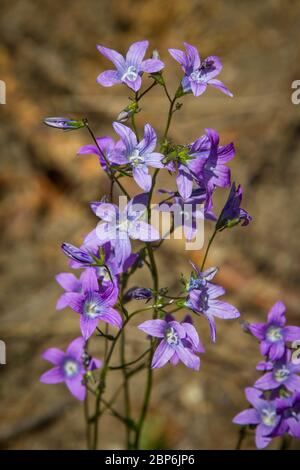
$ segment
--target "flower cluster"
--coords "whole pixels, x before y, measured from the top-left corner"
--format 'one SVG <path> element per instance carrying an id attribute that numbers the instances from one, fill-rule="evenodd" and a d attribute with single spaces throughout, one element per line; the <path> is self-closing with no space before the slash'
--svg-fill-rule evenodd
<path id="1" fill-rule="evenodd" d="M 86 119 L 48 118 L 43 121 L 51 127 L 65 130 L 86 129 L 94 141 L 78 149 L 78 156 L 93 154 L 97 156 L 100 166 L 111 182 L 110 196 L 90 203 L 91 211 L 100 219 L 95 228 L 86 235 L 80 246 L 64 242 L 61 247 L 69 262 L 69 267 L 79 273 L 62 272 L 55 278 L 64 291 L 57 301 L 57 310 L 68 308 L 79 314 L 81 337 L 72 342 L 65 353 L 56 349 L 48 349 L 43 357 L 56 366 L 42 375 L 41 381 L 45 383 L 65 382 L 75 397 L 81 400 L 85 398 L 87 390 L 96 396 L 96 408 L 92 420 L 87 419 L 87 426 L 94 425 L 94 449 L 97 441 L 97 423 L 101 405 L 108 406 L 103 400 L 106 376 L 110 368 L 124 369 L 125 402 L 128 399 L 128 379 L 141 368 L 155 369 L 170 363 L 175 366 L 180 362 L 189 368 L 198 371 L 200 367 L 199 354 L 205 351 L 191 317 L 205 316 L 209 323 L 212 341 L 216 342 L 216 327 L 215 318 L 234 319 L 240 316 L 237 308 L 220 299 L 226 291 L 212 281 L 217 272 L 216 268 L 204 269 L 208 251 L 216 234 L 239 224 L 246 226 L 252 219 L 241 206 L 242 188 L 231 182 L 231 172 L 228 165 L 235 155 L 234 143 L 221 144 L 218 132 L 210 127 L 203 133 L 197 133 L 194 141 L 181 144 L 171 140 L 168 135 L 172 117 L 183 106 L 179 100 L 189 93 L 199 97 L 210 86 L 217 88 L 227 95 L 233 96 L 221 81 L 216 79 L 222 68 L 220 59 L 214 55 L 202 60 L 195 47 L 185 43 L 186 52 L 170 48 L 170 55 L 181 64 L 184 74 L 173 97 L 168 90 L 163 72 L 164 64 L 155 50 L 151 58 L 145 59 L 148 41 L 133 43 L 125 56 L 99 44 L 98 51 L 114 64 L 115 69 L 102 72 L 96 81 L 106 87 L 122 84 L 128 87 L 132 95 L 129 102 L 112 125 L 115 136 L 96 136 Z M 180 224 L 175 217 L 175 208 L 183 219 L 182 224 L 186 240 L 193 240 L 197 231 L 197 220 L 209 219 L 213 225 L 213 235 L 209 242 L 200 268 L 194 265 L 189 279 L 183 279 L 184 287 L 177 295 L 170 294 L 168 288 L 160 286 L 159 273 L 154 256 L 164 240 L 152 222 L 151 214 L 157 174 L 161 171 L 174 175 L 174 187 L 156 191 L 165 198 L 154 207 L 159 211 L 172 213 L 173 223 L 170 233 Z M 140 110 L 140 101 L 156 85 L 166 94 L 169 105 L 166 127 L 160 139 L 150 123 L 145 123 L 141 139 L 135 119 Z M 133 316 L 152 310 L 152 319 L 143 318 L 137 328 L 146 334 L 151 343 L 149 349 L 136 360 L 125 363 L 124 329 Z M 109 409 L 136 433 L 135 447 L 137 446 L 149 398 L 149 390 L 146 391 L 141 420 L 132 424 L 132 419 L 128 414 L 124 417 L 113 410 L 113 403 L 109 403 Z M 103 365 L 99 376 L 93 372 L 101 366 L 101 361 L 89 357 L 88 349 L 92 337 L 105 342 Z M 152 279 L 152 286 L 128 286 L 129 278 L 144 267 L 148 268 Z M 229 196 L 219 216 L 214 213 L 213 197 L 216 190 L 230 187 Z M 111 367 L 110 361 L 119 338 L 123 338 L 121 366 Z M 145 307 L 132 311 L 129 306 L 132 300 L 145 301 Z M 131 178 L 135 196 L 130 197 L 123 178 Z M 117 189 L 127 201 L 115 205 L 114 198 Z M 152 82 L 144 91 L 140 91 L 145 73 Z M 136 368 L 127 373 L 127 367 L 138 362 Z M 284 329 L 283 336 L 288 339 L 289 331 Z M 100 329 L 105 322 L 105 333 Z M 185 315 L 182 320 L 178 317 L 181 313 Z"/>
<path id="2" fill-rule="evenodd" d="M 266 358 L 257 365 L 257 369 L 264 374 L 254 383 L 254 387 L 245 389 L 246 398 L 253 407 L 243 411 L 234 418 L 233 422 L 242 425 L 250 425 L 256 429 L 256 448 L 265 448 L 273 438 L 287 434 L 300 440 L 300 375 L 300 357 L 292 350 L 294 342 L 300 342 L 300 328 L 295 326 L 286 326 L 285 305 L 279 300 L 270 310 L 267 323 L 257 323 L 246 325 L 246 329 L 260 341 L 260 352 Z"/>

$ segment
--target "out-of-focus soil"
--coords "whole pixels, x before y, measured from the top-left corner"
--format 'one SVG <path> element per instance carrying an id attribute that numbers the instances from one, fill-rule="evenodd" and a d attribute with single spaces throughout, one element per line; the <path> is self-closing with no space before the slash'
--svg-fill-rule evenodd
<path id="1" fill-rule="evenodd" d="M 41 119 L 48 115 L 86 115 L 99 136 L 112 133 L 111 122 L 126 104 L 128 92 L 123 86 L 105 90 L 95 83 L 96 75 L 108 68 L 108 62 L 96 51 L 95 44 L 100 43 L 124 52 L 131 42 L 146 38 L 159 50 L 167 65 L 169 87 L 175 91 L 181 72 L 167 52 L 167 47 L 181 47 L 183 40 L 197 45 L 203 56 L 215 54 L 221 56 L 224 67 L 221 78 L 236 96 L 232 100 L 211 88 L 200 98 L 186 97 L 181 111 L 175 115 L 170 134 L 175 141 L 189 142 L 202 134 L 204 127 L 212 127 L 220 131 L 222 142 L 236 141 L 237 156 L 231 164 L 233 179 L 242 184 L 245 191 L 244 205 L 254 217 L 253 223 L 248 228 L 238 228 L 219 236 L 209 262 L 221 266 L 218 281 L 228 289 L 227 300 L 235 304 L 247 320 L 262 320 L 271 304 L 280 298 L 287 303 L 289 322 L 299 324 L 300 227 L 299 220 L 300 192 L 300 106 L 293 105 L 290 98 L 292 81 L 300 78 L 299 41 L 300 2 L 280 0 L 211 2 L 207 1 L 155 0 L 65 0 L 63 5 L 49 0 L 2 0 L 0 24 L 0 77 L 7 85 L 7 105 L 0 105 L 1 181 L 1 259 L 1 304 L 0 337 L 7 343 L 7 365 L 1 366 L 0 391 L 1 414 L 0 447 L 15 449 L 67 449 L 85 448 L 82 408 L 61 385 L 45 386 L 37 380 L 47 366 L 39 354 L 49 346 L 65 347 L 79 333 L 77 316 L 69 311 L 56 312 L 55 305 L 60 289 L 54 279 L 54 274 L 68 269 L 66 260 L 59 249 L 64 240 L 80 245 L 83 235 L 95 226 L 96 221 L 88 206 L 89 201 L 98 199 L 109 190 L 108 181 L 99 169 L 96 157 L 76 158 L 76 150 L 90 140 L 86 132 L 60 133 L 42 126 Z M 197 325 L 206 348 L 200 372 L 196 373 L 181 366 L 173 368 L 169 366 L 155 373 L 155 386 L 144 437 L 144 446 L 184 449 L 229 449 L 235 446 L 238 430 L 231 422 L 234 415 L 246 406 L 242 388 L 253 383 L 258 374 L 254 369 L 259 356 L 256 340 L 242 333 L 239 322 L 218 321 L 218 341 L 212 346 L 205 320 L 200 318 Z M 188 258 L 200 262 L 204 252 L 186 252 L 178 241 L 165 244 L 160 256 L 161 286 L 171 285 L 175 289 L 177 274 L 189 272 Z M 137 116 L 139 128 L 149 120 L 157 130 L 163 130 L 166 103 L 161 89 L 157 87 L 150 98 L 145 98 L 143 113 Z M 101 425 L 101 447 L 122 449 L 124 433 L 113 417 L 107 416 Z M 143 336 L 131 325 L 128 341 L 128 357 L 134 358 L 145 345 Z M 143 378 L 142 372 L 132 388 L 134 403 L 139 401 Z M 121 379 L 114 371 L 108 385 L 108 392 L 113 393 Z M 253 448 L 253 436 L 248 436 L 244 447 Z M 140 274 L 139 283 L 150 282 L 146 275 Z M 222 190 L 217 205 L 227 196 Z M 166 182 L 162 177 L 157 186 L 164 187 Z M 211 228 L 206 224 L 206 240 Z"/>

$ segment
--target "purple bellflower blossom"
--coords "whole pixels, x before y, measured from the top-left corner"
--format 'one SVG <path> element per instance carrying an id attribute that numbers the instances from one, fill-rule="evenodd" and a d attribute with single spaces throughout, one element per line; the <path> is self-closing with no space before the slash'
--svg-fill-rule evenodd
<path id="1" fill-rule="evenodd" d="M 100 291 L 96 274 L 94 268 L 87 268 L 81 277 L 82 292 L 69 292 L 65 293 L 65 298 L 71 308 L 76 312 L 80 314 L 80 326 L 83 337 L 86 340 L 93 334 L 100 320 L 118 328 L 121 328 L 122 324 L 122 319 L 118 311 L 113 308 L 117 300 L 118 294 L 118 288 L 116 284 L 111 283 L 104 291 Z"/>
<path id="2" fill-rule="evenodd" d="M 243 209 L 240 206 L 242 199 L 243 191 L 241 186 L 236 187 L 235 183 L 233 183 L 227 200 L 223 209 L 220 216 L 216 226 L 219 230 L 227 227 L 229 228 L 234 226 L 242 222 L 241 225 L 244 226 L 248 225 L 251 221 L 252 217 Z"/>
<path id="3" fill-rule="evenodd" d="M 185 74 L 182 80 L 182 86 L 184 93 L 192 92 L 194 96 L 199 96 L 204 93 L 208 84 L 218 89 L 230 97 L 234 96 L 232 94 L 221 81 L 215 78 L 220 73 L 222 66 L 220 59 L 216 56 L 210 56 L 201 61 L 198 51 L 195 47 L 185 42 L 184 44 L 186 52 L 176 49 L 169 49 L 169 52 L 174 59 L 180 64 Z"/>
<path id="4" fill-rule="evenodd" d="M 149 41 L 141 41 L 132 44 L 127 53 L 125 58 L 118 52 L 100 45 L 97 46 L 98 51 L 113 63 L 116 69 L 117 70 L 109 70 L 101 73 L 97 78 L 97 82 L 103 86 L 108 87 L 112 86 L 116 84 L 123 83 L 136 92 L 141 88 L 141 76 L 143 72 L 152 73 L 158 72 L 162 70 L 165 64 L 159 59 L 151 59 L 143 60 L 147 49 L 149 45 Z"/>
<path id="5" fill-rule="evenodd" d="M 203 281 L 204 272 L 202 277 L 199 277 L 200 281 L 196 289 L 190 289 L 188 297 L 185 305 L 196 313 L 204 315 L 208 319 L 210 327 L 211 337 L 212 341 L 216 342 L 216 332 L 215 317 L 226 319 L 233 319 L 237 318 L 241 315 L 236 308 L 228 303 L 223 301 L 217 300 L 220 296 L 225 294 L 225 291 L 223 287 L 207 282 L 201 286 L 202 279 Z"/>
<path id="6" fill-rule="evenodd" d="M 300 377 L 298 374 L 300 371 L 300 364 L 295 364 L 289 360 L 290 358 L 288 353 L 283 360 L 281 359 L 273 364 L 272 370 L 267 372 L 255 382 L 254 386 L 259 389 L 266 391 L 275 390 L 283 386 L 291 393 L 298 392 L 300 393 Z"/>
<path id="7" fill-rule="evenodd" d="M 144 138 L 138 143 L 135 133 L 128 127 L 118 122 L 114 122 L 113 125 L 115 132 L 120 136 L 123 143 L 123 149 L 118 149 L 113 152 L 112 159 L 114 163 L 121 165 L 129 165 L 132 170 L 133 177 L 139 187 L 148 192 L 151 188 L 152 180 L 148 167 L 163 168 L 164 166 L 161 160 L 165 156 L 160 153 L 154 152 L 157 141 L 157 137 L 153 128 L 148 124 L 145 125 L 144 130 Z"/>
<path id="8" fill-rule="evenodd" d="M 103 222 L 98 224 L 97 228 L 89 234 L 86 239 L 86 243 L 95 238 L 99 240 L 103 243 L 110 241 L 114 248 L 118 264 L 123 265 L 124 261 L 127 260 L 131 253 L 131 243 L 129 239 L 145 241 L 155 241 L 159 240 L 160 236 L 157 230 L 145 221 L 147 214 L 147 206 L 148 194 L 140 194 L 129 201 L 124 210 L 120 210 L 115 204 L 101 203 L 97 209 L 96 214 Z"/>
<path id="9" fill-rule="evenodd" d="M 86 388 L 84 385 L 84 376 L 87 371 L 91 371 L 100 368 L 103 362 L 94 358 L 90 358 L 87 368 L 84 363 L 84 347 L 85 343 L 83 338 L 79 337 L 71 342 L 68 347 L 66 353 L 59 349 L 55 348 L 50 348 L 45 351 L 42 357 L 46 360 L 52 363 L 55 367 L 44 373 L 40 378 L 40 382 L 47 384 L 54 384 L 64 382 L 74 397 L 81 401 L 84 400 L 86 393 Z"/>
<path id="10" fill-rule="evenodd" d="M 257 338 L 261 341 L 260 346 L 261 355 L 268 356 L 271 361 L 277 360 L 283 357 L 286 351 L 286 342 L 292 342 L 300 339 L 300 328 L 295 326 L 285 326 L 286 320 L 285 314 L 286 308 L 282 301 L 277 301 L 269 311 L 267 323 L 254 323 L 247 326 L 248 330 Z"/>
<path id="11" fill-rule="evenodd" d="M 111 156 L 114 151 L 121 151 L 123 146 L 122 141 L 115 142 L 112 137 L 107 136 L 102 137 L 97 137 L 96 140 L 101 150 L 94 144 L 85 145 L 78 150 L 77 154 L 81 156 L 88 154 L 94 154 L 98 156 L 100 164 L 104 170 L 107 170 L 107 164 L 102 154 L 104 154 L 108 162 L 111 162 Z"/>
<path id="12" fill-rule="evenodd" d="M 200 359 L 195 353 L 204 351 L 202 344 L 201 344 L 196 330 L 189 320 L 185 322 L 180 323 L 176 321 L 170 315 L 164 320 L 157 319 L 155 320 L 149 320 L 142 323 L 137 327 L 152 337 L 160 339 L 160 341 L 154 353 L 151 364 L 152 368 L 158 368 L 162 367 L 169 361 L 174 365 L 178 364 L 179 361 L 183 362 L 187 367 L 198 371 L 200 367 Z"/>
<path id="13" fill-rule="evenodd" d="M 260 449 L 264 448 L 271 442 L 272 438 L 276 433 L 276 429 L 279 426 L 281 418 L 276 407 L 276 402 L 264 400 L 262 397 L 262 392 L 254 388 L 249 387 L 245 389 L 245 392 L 247 399 L 251 404 L 253 408 L 245 410 L 236 415 L 233 421 L 235 424 L 246 425 L 256 425 L 256 446 Z"/>
<path id="14" fill-rule="evenodd" d="M 174 213 L 174 226 L 175 230 L 178 226 L 183 226 L 183 232 L 186 239 L 191 240 L 195 237 L 197 229 L 197 221 L 205 219 L 216 220 L 216 217 L 210 208 L 204 206 L 206 199 L 206 194 L 205 190 L 199 188 L 193 190 L 189 198 L 183 199 L 181 195 L 177 196 L 175 192 L 164 190 L 159 190 L 160 193 L 168 193 L 172 198 L 172 202 L 163 202 L 157 206 L 157 210 L 164 212 L 170 212 Z"/>
<path id="15" fill-rule="evenodd" d="M 212 206 L 211 197 L 215 187 L 228 187 L 230 184 L 230 170 L 225 164 L 235 156 L 235 151 L 233 143 L 223 146 L 219 146 L 219 135 L 215 130 L 207 128 L 206 133 L 191 144 L 178 151 L 177 157 L 178 161 L 178 173 L 176 179 L 179 194 L 185 199 L 190 198 L 193 187 L 193 181 L 198 186 L 206 191 L 206 206 L 209 210 Z"/>

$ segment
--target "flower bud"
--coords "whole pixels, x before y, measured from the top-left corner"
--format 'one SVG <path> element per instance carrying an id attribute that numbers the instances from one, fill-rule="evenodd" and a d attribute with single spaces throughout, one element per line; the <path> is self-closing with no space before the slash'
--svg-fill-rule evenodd
<path id="1" fill-rule="evenodd" d="M 63 130 L 76 130 L 81 128 L 86 127 L 87 123 L 86 119 L 77 120 L 64 117 L 48 117 L 43 120 L 44 124 L 51 127 Z"/>

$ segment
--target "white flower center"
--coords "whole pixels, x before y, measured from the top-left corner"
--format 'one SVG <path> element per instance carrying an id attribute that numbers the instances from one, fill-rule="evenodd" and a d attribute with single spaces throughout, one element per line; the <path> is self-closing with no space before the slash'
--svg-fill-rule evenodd
<path id="1" fill-rule="evenodd" d="M 178 345 L 180 341 L 178 334 L 173 327 L 170 327 L 165 330 L 165 339 L 169 345 Z"/>
<path id="2" fill-rule="evenodd" d="M 122 76 L 121 79 L 121 80 L 125 80 L 126 79 L 130 81 L 130 82 L 134 82 L 137 79 L 138 75 L 137 69 L 135 66 L 131 65 L 132 66 L 129 66 Z"/>
<path id="3" fill-rule="evenodd" d="M 203 83 L 205 80 L 203 76 L 202 70 L 200 69 L 193 71 L 190 76 L 190 78 L 198 83 Z"/>
<path id="4" fill-rule="evenodd" d="M 84 314 L 90 318 L 95 318 L 100 313 L 99 311 L 99 307 L 93 300 L 89 300 L 85 302 L 84 307 Z"/>
<path id="5" fill-rule="evenodd" d="M 263 422 L 266 426 L 274 426 L 274 425 L 276 421 L 276 411 L 273 409 L 268 408 L 264 408 L 261 412 L 261 418 Z"/>
<path id="6" fill-rule="evenodd" d="M 134 149 L 132 153 L 129 157 L 130 164 L 131 163 L 133 166 L 137 166 L 144 163 L 144 157 L 140 155 L 139 151 L 138 149 Z"/>
<path id="7" fill-rule="evenodd" d="M 67 359 L 69 360 L 66 360 L 63 366 L 63 370 L 65 375 L 67 378 L 71 378 L 77 375 L 79 371 L 79 365 L 77 361 L 71 359 Z"/>
<path id="8" fill-rule="evenodd" d="M 287 379 L 290 374 L 290 371 L 286 365 L 282 365 L 282 366 L 274 371 L 274 377 L 277 382 L 283 382 Z"/>
<path id="9" fill-rule="evenodd" d="M 268 340 L 272 342 L 276 342 L 281 340 L 283 339 L 282 332 L 281 328 L 273 326 L 272 326 L 268 328 L 267 333 L 266 335 Z"/>

